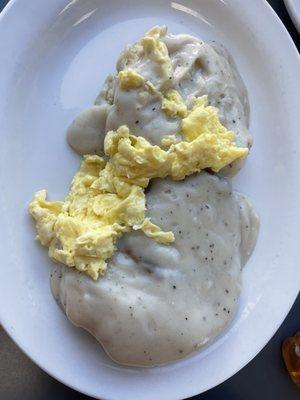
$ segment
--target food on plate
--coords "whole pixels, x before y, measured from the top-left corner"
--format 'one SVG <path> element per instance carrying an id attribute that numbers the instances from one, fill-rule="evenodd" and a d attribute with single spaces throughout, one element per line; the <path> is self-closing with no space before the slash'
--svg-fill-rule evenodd
<path id="1" fill-rule="evenodd" d="M 80 154 L 97 154 L 103 149 L 105 133 L 117 129 L 122 125 L 126 125 L 135 135 L 145 137 L 152 145 L 161 145 L 162 139 L 172 136 L 176 140 L 180 142 L 181 118 L 185 116 L 185 110 L 193 107 L 195 98 L 207 95 L 208 104 L 217 108 L 220 120 L 226 129 L 235 132 L 235 141 L 238 147 L 251 147 L 252 139 L 248 131 L 249 115 L 249 108 L 247 91 L 231 56 L 223 46 L 214 42 L 208 43 L 186 34 L 173 35 L 167 33 L 166 27 L 154 27 L 139 41 L 135 44 L 127 46 L 117 62 L 117 74 L 107 78 L 103 87 L 92 108 L 84 111 L 74 120 L 68 130 L 68 140 L 71 146 Z M 230 170 L 231 174 L 238 171 L 241 161 L 236 161 Z"/>
<path id="2" fill-rule="evenodd" d="M 98 339 L 107 353 L 118 363 L 133 365 L 155 365 L 172 361 L 185 356 L 198 349 L 214 338 L 230 320 L 236 309 L 241 287 L 241 270 L 251 253 L 256 240 L 257 226 L 257 216 L 248 200 L 242 195 L 232 192 L 230 184 L 226 179 L 203 172 L 178 182 L 167 179 L 154 181 L 147 195 L 148 214 L 153 222 L 160 225 L 164 231 L 173 230 L 176 240 L 167 246 L 147 237 L 140 231 L 132 232 L 123 236 L 118 243 L 118 249 L 108 264 L 106 274 L 95 282 L 85 275 L 70 268 L 56 267 L 52 273 L 52 285 L 55 295 L 68 317 L 75 325 L 85 328 Z"/>
<path id="3" fill-rule="evenodd" d="M 45 190 L 37 192 L 29 206 L 30 212 L 35 220 L 39 242 L 49 248 L 49 256 L 64 266 L 55 266 L 51 280 L 53 293 L 70 320 L 95 336 L 112 359 L 121 364 L 148 366 L 166 363 L 186 356 L 212 340 L 228 323 L 235 311 L 241 287 L 241 270 L 254 248 L 258 230 L 258 217 L 251 204 L 244 196 L 232 191 L 228 177 L 238 171 L 249 152 L 252 140 L 248 130 L 249 109 L 246 89 L 231 57 L 223 47 L 214 43 L 209 44 L 185 34 L 177 35 L 168 34 L 166 27 L 153 27 L 137 44 L 127 46 L 117 62 L 117 74 L 107 78 L 94 106 L 80 114 L 69 127 L 67 134 L 68 142 L 83 158 L 80 169 L 73 179 L 70 191 L 63 201 L 47 202 Z"/>
<path id="4" fill-rule="evenodd" d="M 173 232 L 164 232 L 145 217 L 145 197 L 143 189 L 148 186 L 150 179 L 170 177 L 176 180 L 180 180 L 196 172 L 209 168 L 216 172 L 236 159 L 247 156 L 248 148 L 237 148 L 233 142 L 234 133 L 226 130 L 220 123 L 214 107 L 204 105 L 206 100 L 202 97 L 196 100 L 196 105 L 182 121 L 182 135 L 185 140 L 170 146 L 168 150 L 150 144 L 145 138 L 132 135 L 126 126 L 122 126 L 116 131 L 109 131 L 105 138 L 104 149 L 105 155 L 109 157 L 108 161 L 95 155 L 86 157 L 74 179 L 70 193 L 64 202 L 46 202 L 46 191 L 37 192 L 30 206 L 30 212 L 37 222 L 38 237 L 42 244 L 49 247 L 49 256 L 57 261 L 86 272 L 95 279 L 106 271 L 106 260 L 113 255 L 116 240 L 124 233 L 134 229 L 141 229 L 146 235 L 166 244 L 174 240 Z"/>

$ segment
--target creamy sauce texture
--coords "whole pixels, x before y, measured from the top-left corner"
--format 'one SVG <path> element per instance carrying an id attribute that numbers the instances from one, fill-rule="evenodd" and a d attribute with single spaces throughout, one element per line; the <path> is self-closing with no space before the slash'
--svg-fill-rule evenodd
<path id="1" fill-rule="evenodd" d="M 52 275 L 52 286 L 55 294 L 69 318 L 75 325 L 83 327 L 96 337 L 110 356 L 119 363 L 133 365 L 156 365 L 181 358 L 198 349 L 210 341 L 221 331 L 231 318 L 235 311 L 241 288 L 241 269 L 254 247 L 258 226 L 258 218 L 251 205 L 243 196 L 232 192 L 229 182 L 223 179 L 204 172 L 180 182 L 161 180 L 154 181 L 147 196 L 148 212 L 152 220 L 166 230 L 172 230 L 175 234 L 175 243 L 169 246 L 161 245 L 139 232 L 126 234 L 118 243 L 118 250 L 110 262 L 105 276 L 96 282 L 71 269 L 56 267 Z"/>

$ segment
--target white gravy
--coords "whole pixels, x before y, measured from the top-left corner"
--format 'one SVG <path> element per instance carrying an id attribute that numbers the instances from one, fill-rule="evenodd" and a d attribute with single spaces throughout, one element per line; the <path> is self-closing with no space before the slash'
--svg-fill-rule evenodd
<path id="1" fill-rule="evenodd" d="M 95 336 L 112 359 L 121 364 L 144 366 L 158 365 L 184 357 L 211 341 L 228 323 L 236 309 L 241 287 L 241 269 L 254 248 L 258 230 L 258 218 L 250 203 L 244 196 L 232 192 L 230 183 L 223 178 L 203 172 L 179 182 L 167 180 L 154 180 L 147 195 L 148 213 L 152 220 L 166 230 L 172 230 L 176 238 L 174 244 L 167 246 L 159 244 L 138 231 L 127 234 L 118 242 L 118 250 L 110 262 L 106 274 L 95 282 L 73 269 L 57 266 L 51 276 L 53 292 L 70 320 L 76 325 L 85 329 Z"/>

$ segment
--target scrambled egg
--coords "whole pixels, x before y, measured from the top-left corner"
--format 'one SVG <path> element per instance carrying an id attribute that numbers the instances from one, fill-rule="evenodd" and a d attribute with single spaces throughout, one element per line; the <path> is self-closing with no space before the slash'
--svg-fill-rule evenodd
<path id="1" fill-rule="evenodd" d="M 182 120 L 182 134 L 186 140 L 171 145 L 168 150 L 164 150 L 158 146 L 151 145 L 145 138 L 132 135 L 127 127 L 120 127 L 116 132 L 112 131 L 107 133 L 104 144 L 105 153 L 110 157 L 110 162 L 114 169 L 116 174 L 129 183 L 133 182 L 145 188 L 151 178 L 164 178 L 169 176 L 175 180 L 180 180 L 207 167 L 217 172 L 238 158 L 244 158 L 248 153 L 248 148 L 237 148 L 233 142 L 234 132 L 228 130 L 220 124 L 217 114 L 217 109 L 206 105 L 206 95 L 201 98 L 197 99 L 195 107 L 186 118 Z M 199 126 L 199 118 L 201 118 L 201 122 Z"/>
<path id="2" fill-rule="evenodd" d="M 160 94 L 163 111 L 171 118 L 181 118 L 181 133 L 183 140 L 177 143 L 174 135 L 164 137 L 161 142 L 161 147 L 153 145 L 141 136 L 135 136 L 125 125 L 107 133 L 104 142 L 104 151 L 107 159 L 94 155 L 85 155 L 79 170 L 73 179 L 70 192 L 63 202 L 50 202 L 46 200 L 46 191 L 37 192 L 29 206 L 30 213 L 36 221 L 37 237 L 41 244 L 49 248 L 49 257 L 69 267 L 74 267 L 95 279 L 106 271 L 106 260 L 114 254 L 116 240 L 127 231 L 140 229 L 148 236 L 161 243 L 168 244 L 175 240 L 172 232 L 164 232 L 145 215 L 146 208 L 145 189 L 151 179 L 170 177 L 175 180 L 181 180 L 189 175 L 207 168 L 217 172 L 235 160 L 247 156 L 248 148 L 237 148 L 234 142 L 234 132 L 228 130 L 221 124 L 217 115 L 217 109 L 207 105 L 207 96 L 194 99 L 194 106 L 189 111 L 178 91 L 170 90 L 163 94 L 156 89 L 150 81 L 145 82 L 144 78 L 134 70 L 127 68 L 119 72 L 118 79 L 122 90 L 134 90 L 144 85 L 147 89 Z M 141 52 L 160 66 L 165 74 L 172 75 L 172 67 L 166 45 L 159 39 L 165 28 L 156 27 L 151 30 L 135 46 L 130 56 L 135 57 Z"/>
<path id="3" fill-rule="evenodd" d="M 176 144 L 177 142 L 176 136 L 174 135 L 167 135 L 163 137 L 161 141 L 161 146 L 164 148 L 169 148 L 172 144 Z"/>
<path id="4" fill-rule="evenodd" d="M 167 91 L 163 99 L 162 104 L 162 108 L 165 113 L 169 116 L 173 118 L 179 116 L 184 118 L 187 114 L 187 107 L 179 93 L 175 90 L 171 90 Z"/>
<path id="5" fill-rule="evenodd" d="M 167 47 L 160 39 L 161 36 L 165 35 L 167 28 L 159 26 L 155 26 L 149 31 L 146 34 L 136 45 L 138 50 L 143 52 L 149 59 L 159 64 L 163 72 L 167 76 L 172 76 L 172 64 L 169 55 Z"/>
<path id="6" fill-rule="evenodd" d="M 190 142 L 194 140 L 201 135 L 213 132 L 219 136 L 226 135 L 228 131 L 226 129 L 220 122 L 217 115 L 217 109 L 211 106 L 207 106 L 207 96 L 205 95 L 198 98 L 194 98 L 194 106 L 191 111 L 186 118 L 182 119 L 181 124 L 181 129 L 184 139 Z M 233 135 L 235 133 L 231 132 Z"/>
<path id="7" fill-rule="evenodd" d="M 150 61 L 158 66 L 163 76 L 168 78 L 173 76 L 173 68 L 171 60 L 169 56 L 168 49 L 164 42 L 160 38 L 166 34 L 167 30 L 166 26 L 155 26 L 147 32 L 143 38 L 139 40 L 136 44 L 130 46 L 130 49 L 123 58 L 127 60 L 125 64 L 129 66 L 138 60 L 142 60 L 146 62 Z"/>
<path id="8" fill-rule="evenodd" d="M 135 71 L 131 69 L 127 69 L 119 72 L 118 77 L 120 84 L 121 89 L 126 90 L 132 89 L 133 88 L 137 88 L 141 87 L 144 83 L 144 78 L 139 74 Z"/>
<path id="9" fill-rule="evenodd" d="M 143 189 L 147 187 L 151 178 L 164 178 L 169 176 L 176 180 L 180 180 L 193 173 L 209 167 L 216 172 L 236 159 L 247 156 L 248 149 L 236 147 L 233 142 L 234 133 L 226 130 L 219 121 L 216 109 L 206 105 L 205 96 L 195 101 L 195 107 L 186 118 L 182 120 L 182 133 L 186 140 L 171 145 L 168 150 L 150 144 L 146 139 L 132 135 L 126 125 L 107 133 L 104 144 L 105 154 L 110 157 L 107 162 L 102 158 L 95 155 L 84 157 L 80 170 L 73 179 L 71 190 L 64 202 L 46 202 L 46 191 L 41 191 L 36 194 L 30 205 L 30 211 L 37 223 L 38 238 L 42 244 L 49 247 L 49 256 L 56 261 L 85 272 L 94 279 L 106 271 L 106 260 L 112 256 L 115 250 L 115 242 L 124 233 L 134 229 L 140 229 L 148 236 L 164 244 L 174 241 L 173 232 L 164 232 L 145 217 L 145 195 Z"/>
<path id="10" fill-rule="evenodd" d="M 73 179 L 71 190 L 64 202 L 46 202 L 46 191 L 37 192 L 29 207 L 31 214 L 37 222 L 37 237 L 43 245 L 49 247 L 49 256 L 56 261 L 85 272 L 95 279 L 106 270 L 106 260 L 113 255 L 117 238 L 132 229 L 141 229 L 147 236 L 152 237 L 159 242 L 167 244 L 175 240 L 172 232 L 163 232 L 147 218 L 145 218 L 145 195 L 143 189 L 137 185 L 125 183 L 115 175 L 108 160 L 107 164 L 101 157 L 94 156 L 85 156 L 78 172 Z"/>

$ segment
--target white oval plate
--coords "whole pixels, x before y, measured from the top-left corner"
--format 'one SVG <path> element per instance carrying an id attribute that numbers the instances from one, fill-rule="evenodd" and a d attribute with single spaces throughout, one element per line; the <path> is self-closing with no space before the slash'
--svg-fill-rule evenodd
<path id="1" fill-rule="evenodd" d="M 218 0 L 169 2 L 164 0 L 134 0 L 122 1 L 79 0 L 23 1 L 11 1 L 1 17 L 0 28 L 0 201 L 1 228 L 0 233 L 1 262 L 0 279 L 0 315 L 3 326 L 19 346 L 42 368 L 57 379 L 82 392 L 101 399 L 120 400 L 168 400 L 181 399 L 207 390 L 229 378 L 253 358 L 269 340 L 286 316 L 299 290 L 300 227 L 299 118 L 300 64 L 296 49 L 280 21 L 264 0 Z M 249 90 L 251 109 L 251 128 L 254 138 L 254 146 L 245 168 L 234 181 L 235 188 L 250 196 L 256 206 L 261 218 L 261 229 L 256 249 L 243 273 L 244 284 L 239 310 L 230 327 L 209 347 L 187 359 L 163 367 L 145 369 L 120 367 L 109 360 L 92 337 L 69 323 L 52 298 L 49 287 L 51 264 L 44 249 L 33 240 L 35 232 L 27 211 L 27 205 L 36 189 L 48 188 L 51 199 L 63 198 L 80 159 L 66 145 L 65 130 L 73 117 L 92 103 L 107 74 L 114 71 L 115 61 L 122 48 L 137 39 L 154 24 L 167 24 L 173 33 L 185 32 L 224 43 L 233 54 Z"/>

